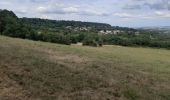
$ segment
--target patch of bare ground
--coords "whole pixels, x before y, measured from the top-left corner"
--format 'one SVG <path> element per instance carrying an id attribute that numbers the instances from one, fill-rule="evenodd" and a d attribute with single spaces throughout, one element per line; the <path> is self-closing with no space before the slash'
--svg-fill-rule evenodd
<path id="1" fill-rule="evenodd" d="M 97 91 L 92 90 L 88 89 L 90 90 L 86 90 L 74 92 L 69 94 L 65 93 L 63 95 L 61 94 L 58 98 L 58 100 L 125 100 L 125 99 L 124 97 L 120 97 L 120 94 L 116 93 L 118 92 L 114 90 L 111 90 L 107 89 L 104 93 L 102 89 L 101 91 L 99 90 L 95 90 Z"/>
<path id="2" fill-rule="evenodd" d="M 65 55 L 59 54 L 58 54 L 55 52 L 49 50 L 48 52 L 50 59 L 56 61 L 54 60 L 58 61 L 62 61 L 67 62 L 80 64 L 81 62 L 81 64 L 84 63 L 88 62 L 90 60 L 86 57 L 87 58 L 76 55 L 70 54 Z"/>
<path id="3" fill-rule="evenodd" d="M 29 97 L 29 95 L 26 90 L 24 90 L 20 85 L 23 83 L 19 83 L 19 84 L 15 81 L 10 78 L 10 74 L 11 74 L 13 73 L 8 73 L 13 69 L 10 69 L 9 65 L 0 65 L 0 100 L 31 100 L 33 99 Z M 16 76 L 18 75 L 16 74 L 15 74 Z"/>

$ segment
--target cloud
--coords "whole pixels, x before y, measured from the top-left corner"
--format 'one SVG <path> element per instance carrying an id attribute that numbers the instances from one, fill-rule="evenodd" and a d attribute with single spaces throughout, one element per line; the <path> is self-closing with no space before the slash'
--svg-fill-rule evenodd
<path id="1" fill-rule="evenodd" d="M 157 17 L 166 18 L 170 18 L 170 12 L 168 11 L 169 12 L 156 11 L 155 14 Z"/>
<path id="2" fill-rule="evenodd" d="M 63 8 L 63 11 L 67 13 L 78 13 L 79 12 L 78 8 L 74 7 L 66 7 L 68 8 Z"/>
<path id="3" fill-rule="evenodd" d="M 73 6 L 67 7 L 63 7 L 65 6 L 57 4 L 52 6 L 46 6 L 48 7 L 42 6 L 36 8 L 38 9 L 36 9 L 38 13 L 49 14 L 70 14 L 77 13 L 80 11 L 75 7 L 71 7 Z"/>
<path id="4" fill-rule="evenodd" d="M 123 9 L 128 9 L 132 10 L 141 9 L 145 9 L 146 7 L 153 10 L 170 10 L 170 0 L 131 0 L 132 3 L 133 1 L 133 3 L 129 5 L 129 4 L 124 6 Z"/>
<path id="5" fill-rule="evenodd" d="M 99 11 L 92 9 L 89 8 L 83 9 L 80 7 L 76 5 L 70 5 L 56 4 L 52 4 L 54 5 L 45 6 L 47 7 L 43 6 L 40 6 L 36 8 L 36 10 L 38 13 L 47 14 L 73 14 L 77 15 L 90 16 L 109 16 L 109 15 L 108 13 Z"/>
<path id="6" fill-rule="evenodd" d="M 151 3 L 146 3 L 143 5 L 147 6 L 152 9 L 161 10 L 170 10 L 170 1 L 168 0 L 162 0 L 157 2 Z"/>
<path id="7" fill-rule="evenodd" d="M 154 13 L 146 14 L 145 15 L 130 13 L 124 13 L 126 12 L 120 13 L 121 12 L 117 13 L 114 13 L 113 16 L 118 17 L 124 19 L 154 19 L 165 18 L 167 18 L 165 19 L 170 18 L 170 11 L 155 11 Z"/>
<path id="8" fill-rule="evenodd" d="M 26 10 L 22 9 L 20 10 L 15 10 L 15 13 L 22 14 L 26 14 L 28 12 Z"/>
<path id="9" fill-rule="evenodd" d="M 47 9 L 48 8 L 44 7 L 41 6 L 37 8 L 37 12 L 38 12 L 42 13 L 47 11 Z"/>
<path id="10" fill-rule="evenodd" d="M 134 18 L 136 16 L 131 15 L 133 14 L 125 13 L 115 13 L 112 15 L 117 17 L 124 18 Z"/>
<path id="11" fill-rule="evenodd" d="M 31 2 L 36 3 L 40 3 L 49 2 L 51 0 L 28 0 Z"/>
<path id="12" fill-rule="evenodd" d="M 124 13 L 114 13 L 113 16 L 125 19 L 150 19 L 154 18 L 152 15 L 148 14 L 144 15 L 132 13 L 128 13 L 122 12 Z"/>
<path id="13" fill-rule="evenodd" d="M 122 8 L 124 9 L 133 10 L 137 10 L 142 8 L 142 6 L 140 5 L 126 5 Z"/>
<path id="14" fill-rule="evenodd" d="M 79 12 L 80 15 L 91 16 L 109 16 L 109 14 L 104 12 L 97 11 L 93 10 L 81 10 L 83 11 Z"/>

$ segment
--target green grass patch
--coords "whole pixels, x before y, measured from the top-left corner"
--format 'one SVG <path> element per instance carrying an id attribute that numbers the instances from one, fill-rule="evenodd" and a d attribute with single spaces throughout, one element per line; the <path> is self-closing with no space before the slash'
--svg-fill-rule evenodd
<path id="1" fill-rule="evenodd" d="M 170 51 L 163 49 L 141 48 L 137 48 L 117 46 L 106 46 L 98 48 L 91 47 L 75 46 L 76 45 L 70 46 L 57 44 L 53 44 L 44 42 L 26 40 L 11 38 L 0 36 L 0 76 L 1 74 L 0 83 L 0 97 L 3 99 L 32 100 L 169 100 L 170 88 Z"/>

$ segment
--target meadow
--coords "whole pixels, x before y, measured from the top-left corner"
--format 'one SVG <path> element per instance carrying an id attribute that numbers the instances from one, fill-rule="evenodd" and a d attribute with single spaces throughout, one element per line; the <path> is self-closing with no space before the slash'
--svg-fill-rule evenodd
<path id="1" fill-rule="evenodd" d="M 26 40 L 6 37 L 0 35 L 0 99 L 3 100 L 170 100 L 170 50 L 138 47 L 127 47 L 112 45 L 108 45 L 101 47 L 94 47 L 71 45 L 65 45 L 49 43 L 37 41 Z"/>

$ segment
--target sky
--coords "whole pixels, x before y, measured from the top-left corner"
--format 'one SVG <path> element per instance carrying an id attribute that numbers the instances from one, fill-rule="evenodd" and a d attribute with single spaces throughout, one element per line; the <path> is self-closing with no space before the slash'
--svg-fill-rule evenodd
<path id="1" fill-rule="evenodd" d="M 0 9 L 5 9 L 14 11 L 17 16 L 19 17 L 40 18 L 46 19 L 61 20 L 73 20 L 80 21 L 95 22 L 106 23 L 110 24 L 114 26 L 133 27 L 137 27 L 158 26 L 170 26 L 170 0 L 0 0 Z"/>

